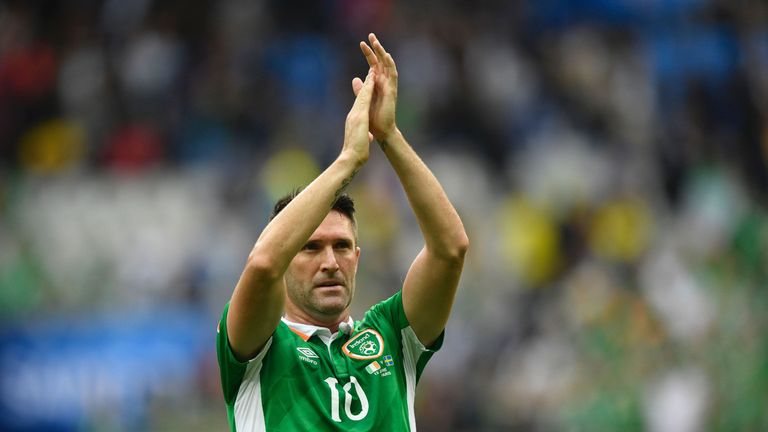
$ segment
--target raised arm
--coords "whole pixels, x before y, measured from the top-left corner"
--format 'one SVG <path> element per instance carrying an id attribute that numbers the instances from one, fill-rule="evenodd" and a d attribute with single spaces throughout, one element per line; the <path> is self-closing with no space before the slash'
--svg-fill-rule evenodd
<path id="1" fill-rule="evenodd" d="M 344 144 L 339 157 L 295 198 L 265 227 L 249 255 L 244 269 L 231 298 L 226 324 L 230 345 L 236 357 L 242 361 L 252 358 L 260 351 L 276 328 L 284 309 L 286 290 L 283 277 L 291 261 L 329 212 L 335 200 L 369 158 L 369 112 L 374 82 L 374 72 L 370 71 L 365 83 L 361 83 L 360 90 L 346 119 Z"/>
<path id="2" fill-rule="evenodd" d="M 427 346 L 431 345 L 442 332 L 447 322 L 453 303 L 469 241 L 461 221 L 439 182 L 405 139 L 397 127 L 395 120 L 395 111 L 397 95 L 397 72 L 395 62 L 374 35 L 369 34 L 370 46 L 362 41 L 360 46 L 370 66 L 376 72 L 374 97 L 371 106 L 371 130 L 400 180 L 424 237 L 425 245 L 412 264 L 405 279 L 403 287 L 403 304 L 407 318 L 419 340 Z M 356 78 L 353 82 L 353 90 L 358 94 L 363 87 L 363 82 Z"/>

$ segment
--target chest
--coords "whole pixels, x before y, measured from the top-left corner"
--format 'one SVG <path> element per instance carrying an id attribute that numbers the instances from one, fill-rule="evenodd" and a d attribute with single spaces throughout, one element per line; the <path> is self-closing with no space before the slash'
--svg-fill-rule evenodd
<path id="1" fill-rule="evenodd" d="M 400 342 L 375 329 L 367 329 L 327 342 L 318 337 L 311 337 L 307 340 L 295 335 L 285 335 L 274 342 L 263 362 L 260 379 L 266 412 L 273 413 L 281 407 L 288 407 L 292 412 L 314 413 L 314 421 L 327 421 L 329 425 L 338 424 L 363 424 L 388 418 L 392 420 L 404 418 L 405 412 L 403 406 L 407 390 L 403 368 Z"/>
<path id="2" fill-rule="evenodd" d="M 283 369 L 277 374 L 284 376 L 287 371 L 296 379 L 313 377 L 334 378 L 341 382 L 348 382 L 350 377 L 356 377 L 358 382 L 377 386 L 381 385 L 396 384 L 401 350 L 399 341 L 377 329 L 369 328 L 354 332 L 350 337 L 344 335 L 329 341 L 316 336 L 305 339 L 297 335 L 290 335 L 281 339 L 273 346 L 270 358 L 265 359 L 265 372 L 269 373 L 271 368 Z"/>

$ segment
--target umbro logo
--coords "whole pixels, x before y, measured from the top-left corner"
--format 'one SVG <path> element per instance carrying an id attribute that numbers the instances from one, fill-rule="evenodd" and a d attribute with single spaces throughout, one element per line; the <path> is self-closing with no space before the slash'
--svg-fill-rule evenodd
<path id="1" fill-rule="evenodd" d="M 297 347 L 297 351 L 298 351 L 305 356 L 309 358 L 319 358 L 319 357 L 314 351 L 309 348 L 305 347 Z"/>

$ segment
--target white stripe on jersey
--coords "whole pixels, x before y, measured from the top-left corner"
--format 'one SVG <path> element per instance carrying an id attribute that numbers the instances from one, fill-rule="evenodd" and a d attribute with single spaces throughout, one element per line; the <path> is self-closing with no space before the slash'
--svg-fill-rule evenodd
<path id="1" fill-rule="evenodd" d="M 406 382 L 407 399 L 409 423 L 411 432 L 416 432 L 415 407 L 415 396 L 417 369 L 416 366 L 419 358 L 423 352 L 428 351 L 420 341 L 410 326 L 401 330 L 403 346 L 403 357 Z"/>
<path id="2" fill-rule="evenodd" d="M 262 367 L 262 362 L 272 343 L 272 337 L 270 337 L 265 346 L 259 354 L 249 362 L 239 388 L 234 407 L 235 425 L 237 432 L 265 432 L 266 428 L 260 388 L 260 371 Z"/>

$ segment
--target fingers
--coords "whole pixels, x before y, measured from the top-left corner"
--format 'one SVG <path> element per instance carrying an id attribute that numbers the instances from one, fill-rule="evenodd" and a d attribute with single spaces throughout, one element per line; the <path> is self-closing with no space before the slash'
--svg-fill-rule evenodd
<path id="1" fill-rule="evenodd" d="M 352 79 L 352 87 L 354 95 L 357 96 L 362 88 L 363 86 L 363 82 L 360 78 L 356 77 Z"/>
<path id="2" fill-rule="evenodd" d="M 386 52 L 386 51 L 374 33 L 370 33 L 368 37 L 371 45 L 372 49 L 366 45 L 366 48 L 374 54 L 378 63 L 383 66 L 387 69 L 387 73 L 396 73 L 396 68 L 394 60 L 390 54 Z M 366 60 L 370 57 L 366 54 Z M 370 59 L 369 62 L 370 65 Z"/>
<path id="3" fill-rule="evenodd" d="M 370 68 L 375 68 L 378 64 L 378 60 L 374 52 L 365 42 L 361 41 L 360 43 L 360 47 L 368 63 Z"/>
<path id="4" fill-rule="evenodd" d="M 386 58 L 387 53 L 377 38 L 374 33 L 370 33 L 368 37 L 371 45 L 375 52 L 377 57 L 382 60 Z"/>
<path id="5" fill-rule="evenodd" d="M 375 76 L 373 70 L 369 70 L 369 72 L 365 80 L 362 84 L 360 90 L 356 94 L 356 99 L 353 105 L 353 110 L 358 109 L 362 106 L 365 111 L 367 111 L 370 105 L 373 93 Z M 355 80 L 353 80 L 353 91 L 354 87 Z M 356 79 L 359 81 L 359 78 Z"/>
<path id="6" fill-rule="evenodd" d="M 373 70 L 370 70 L 357 97 L 358 99 L 362 99 L 361 103 L 370 103 L 374 89 L 375 74 Z"/>

